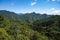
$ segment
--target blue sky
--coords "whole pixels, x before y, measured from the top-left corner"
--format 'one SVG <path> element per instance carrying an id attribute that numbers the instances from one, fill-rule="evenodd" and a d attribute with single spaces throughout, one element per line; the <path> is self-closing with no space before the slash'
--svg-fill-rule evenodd
<path id="1" fill-rule="evenodd" d="M 30 12 L 28 13 L 33 12 L 44 14 L 42 13 L 53 14 L 59 14 L 60 12 L 60 0 L 0 0 L 0 10 L 6 10 L 11 11 L 17 13 L 25 13 Z"/>

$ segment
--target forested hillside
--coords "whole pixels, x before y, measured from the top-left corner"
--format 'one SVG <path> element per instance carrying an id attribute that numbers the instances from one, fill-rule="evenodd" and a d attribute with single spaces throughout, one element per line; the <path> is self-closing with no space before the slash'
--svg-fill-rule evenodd
<path id="1" fill-rule="evenodd" d="M 53 15 L 50 17 L 42 20 L 38 20 L 33 23 L 31 28 L 34 30 L 39 32 L 47 36 L 49 40 L 60 40 L 60 15 Z"/>
<path id="2" fill-rule="evenodd" d="M 25 14 L 21 14 L 21 15 L 16 14 L 13 12 L 6 11 L 4 10 L 5 11 L 0 11 L 0 40 L 60 40 L 60 16 L 58 15 L 54 15 L 50 16 L 52 15 L 40 14 L 36 14 L 35 12 L 28 14 L 30 13 Z"/>

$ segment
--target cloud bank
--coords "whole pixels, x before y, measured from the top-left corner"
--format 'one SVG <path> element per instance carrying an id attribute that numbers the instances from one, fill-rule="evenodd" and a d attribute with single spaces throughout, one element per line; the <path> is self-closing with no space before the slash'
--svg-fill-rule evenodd
<path id="1" fill-rule="evenodd" d="M 51 10 L 52 14 L 56 15 L 60 15 L 60 10 L 53 8 L 51 8 Z"/>

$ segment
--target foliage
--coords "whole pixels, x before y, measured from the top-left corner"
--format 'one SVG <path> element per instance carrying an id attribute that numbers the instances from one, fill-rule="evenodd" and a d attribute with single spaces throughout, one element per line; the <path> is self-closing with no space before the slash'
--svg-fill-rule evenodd
<path id="1" fill-rule="evenodd" d="M 12 12 L 7 11 L 3 10 L 5 11 L 0 11 L 0 40 L 59 40 L 60 38 L 60 16 L 58 15 L 54 15 L 56 16 L 52 15 L 50 18 L 49 15 L 43 14 L 44 15 L 38 14 L 37 14 L 34 12 L 29 14 L 27 13 L 28 14 L 23 14 L 19 15 Z"/>

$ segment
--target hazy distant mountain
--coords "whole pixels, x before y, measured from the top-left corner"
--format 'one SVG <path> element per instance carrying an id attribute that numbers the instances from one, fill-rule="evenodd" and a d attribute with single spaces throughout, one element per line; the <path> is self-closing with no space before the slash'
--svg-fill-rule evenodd
<path id="1" fill-rule="evenodd" d="M 49 17 L 49 15 L 45 14 L 39 14 L 34 12 L 30 13 L 22 14 L 16 14 L 16 13 L 4 10 L 1 10 L 0 13 L 1 14 L 5 16 L 5 17 L 9 19 L 20 20 L 27 21 L 28 23 L 32 23 L 34 21 L 45 18 Z"/>
<path id="2" fill-rule="evenodd" d="M 31 22 L 41 19 L 49 17 L 49 15 L 45 14 L 41 14 L 33 12 L 32 13 L 28 13 L 21 15 L 20 14 L 20 18 L 21 18 L 26 21 Z"/>

